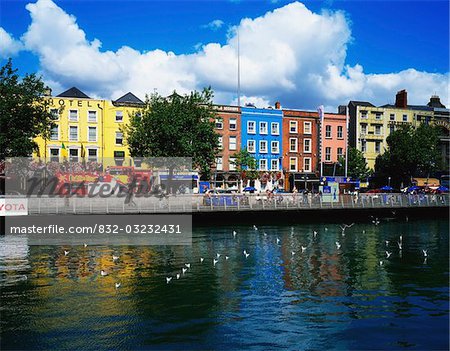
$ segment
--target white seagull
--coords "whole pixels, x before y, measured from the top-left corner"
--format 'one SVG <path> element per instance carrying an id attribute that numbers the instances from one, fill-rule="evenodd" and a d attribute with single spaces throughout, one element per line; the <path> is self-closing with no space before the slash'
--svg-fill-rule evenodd
<path id="1" fill-rule="evenodd" d="M 172 277 L 166 277 L 166 283 L 169 284 L 172 279 Z"/>
<path id="2" fill-rule="evenodd" d="M 308 247 L 301 246 L 302 254 L 307 248 Z"/>
<path id="3" fill-rule="evenodd" d="M 213 266 L 215 266 L 218 262 L 218 260 L 214 259 L 213 260 Z"/>
<path id="4" fill-rule="evenodd" d="M 339 242 L 335 242 L 336 246 L 338 250 L 341 248 L 341 244 Z"/>
<path id="5" fill-rule="evenodd" d="M 217 258 L 220 258 L 221 254 L 218 253 L 216 254 Z"/>
<path id="6" fill-rule="evenodd" d="M 177 281 L 180 277 L 180 275 L 178 272 L 176 275 L 176 276 Z"/>
<path id="7" fill-rule="evenodd" d="M 379 262 L 380 267 L 381 266 L 383 265 L 383 261 L 381 259 Z"/>
<path id="8" fill-rule="evenodd" d="M 399 249 L 400 250 L 402 250 L 402 243 L 401 242 L 397 242 Z"/>
<path id="9" fill-rule="evenodd" d="M 191 265 L 190 263 L 184 265 L 186 266 L 186 267 L 190 269 Z"/>
<path id="10" fill-rule="evenodd" d="M 205 260 L 204 259 L 202 256 L 200 259 L 200 263 L 201 263 Z"/>
<path id="11" fill-rule="evenodd" d="M 427 250 L 422 249 L 422 250 L 424 257 L 427 257 L 428 256 L 427 251 Z"/>
<path id="12" fill-rule="evenodd" d="M 280 242 L 280 239 L 278 237 L 276 240 L 277 244 L 281 243 Z"/>
<path id="13" fill-rule="evenodd" d="M 230 258 L 227 256 L 225 256 L 225 259 L 228 260 Z"/>
<path id="14" fill-rule="evenodd" d="M 101 270 L 100 274 L 101 272 L 101 276 L 107 276 L 108 274 L 106 271 L 102 270 Z"/>
<path id="15" fill-rule="evenodd" d="M 389 245 L 389 240 L 385 240 L 386 247 L 387 246 Z"/>
<path id="16" fill-rule="evenodd" d="M 121 285 L 121 283 L 117 283 L 117 281 L 115 284 L 115 288 L 118 289 Z"/>
<path id="17" fill-rule="evenodd" d="M 182 268 L 182 273 L 184 276 L 185 272 L 186 274 L 187 268 Z"/>
<path id="18" fill-rule="evenodd" d="M 389 259 L 392 254 L 392 252 L 385 251 L 387 259 Z"/>
<path id="19" fill-rule="evenodd" d="M 70 251 L 68 251 L 64 250 L 64 255 L 67 256 L 68 255 Z"/>
<path id="20" fill-rule="evenodd" d="M 233 231 L 233 236 L 236 237 L 237 233 L 236 231 Z"/>
<path id="21" fill-rule="evenodd" d="M 114 256 L 112 256 L 113 260 L 113 261 L 117 261 L 119 258 L 119 256 L 112 255 Z"/>
<path id="22" fill-rule="evenodd" d="M 255 230 L 259 230 L 258 229 L 256 225 L 253 225 L 253 229 Z"/>
<path id="23" fill-rule="evenodd" d="M 294 256 L 296 253 L 297 252 L 291 251 L 291 256 Z"/>
<path id="24" fill-rule="evenodd" d="M 251 255 L 249 253 L 245 253 L 245 257 L 246 259 Z"/>
<path id="25" fill-rule="evenodd" d="M 84 244 L 85 249 L 88 245 L 87 243 L 84 243 Z"/>

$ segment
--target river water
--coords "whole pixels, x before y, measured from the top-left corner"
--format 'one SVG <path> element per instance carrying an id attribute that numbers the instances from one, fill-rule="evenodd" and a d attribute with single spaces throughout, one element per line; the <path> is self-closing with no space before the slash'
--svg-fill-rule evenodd
<path id="1" fill-rule="evenodd" d="M 28 246 L 26 237 L 0 237 L 1 309 L 1 349 L 65 350 L 170 349 L 252 349 L 257 350 L 290 349 L 296 350 L 397 349 L 443 350 L 449 348 L 449 222 L 444 220 L 414 221 L 382 220 L 380 224 L 356 224 L 342 232 L 338 224 L 279 225 L 261 226 L 256 230 L 251 226 L 203 227 L 194 229 L 192 246 L 142 247 L 82 247 Z M 187 262 L 192 266 L 183 275 L 181 269 Z M 402 250 L 397 246 L 402 234 Z M 220 254 L 215 267 L 212 260 Z M 422 250 L 428 250 L 426 261 Z M 100 270 L 109 274 L 102 277 Z M 243 250 L 250 254 L 246 259 Z M 387 259 L 386 250 L 392 255 Z M 166 277 L 173 277 L 169 284 Z"/>

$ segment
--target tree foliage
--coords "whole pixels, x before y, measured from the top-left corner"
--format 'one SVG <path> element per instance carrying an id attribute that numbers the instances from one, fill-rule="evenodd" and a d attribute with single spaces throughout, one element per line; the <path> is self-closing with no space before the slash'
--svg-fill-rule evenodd
<path id="1" fill-rule="evenodd" d="M 203 173 L 209 174 L 211 167 L 215 160 L 219 144 L 218 137 L 214 130 L 214 112 L 212 108 L 213 91 L 208 87 L 201 92 L 194 91 L 189 94 L 182 96 L 175 92 L 169 97 L 163 97 L 158 94 L 147 96 L 145 105 L 142 110 L 131 117 L 129 125 L 124 128 L 125 138 L 132 157 L 153 158 L 157 157 L 172 158 L 192 158 L 193 167 L 198 168 Z"/>
<path id="2" fill-rule="evenodd" d="M 14 68 L 11 59 L 0 69 L 0 160 L 10 157 L 28 157 L 37 149 L 37 145 L 33 139 L 39 135 L 49 139 L 50 130 L 52 125 L 52 114 L 48 111 L 44 96 L 47 88 L 41 79 L 34 74 L 27 74 L 21 79 Z"/>
<path id="3" fill-rule="evenodd" d="M 423 124 L 416 128 L 409 125 L 402 126 L 389 135 L 387 139 L 388 149 L 384 154 L 377 157 L 375 167 L 376 172 L 378 177 L 386 178 L 391 177 L 396 185 L 402 182 L 409 182 L 412 176 L 430 176 L 430 174 L 440 168 L 439 131 L 438 127 Z"/>
<path id="4" fill-rule="evenodd" d="M 236 169 L 240 174 L 242 179 L 256 179 L 258 174 L 256 170 L 257 166 L 257 162 L 256 160 L 248 150 L 244 148 L 237 152 L 230 157 L 235 159 L 231 162 L 236 168 Z"/>
<path id="5" fill-rule="evenodd" d="M 348 176 L 352 178 L 362 180 L 368 178 L 372 173 L 370 169 L 368 168 L 366 160 L 362 151 L 352 147 L 348 148 Z M 345 158 L 341 162 L 343 165 L 345 162 Z"/>

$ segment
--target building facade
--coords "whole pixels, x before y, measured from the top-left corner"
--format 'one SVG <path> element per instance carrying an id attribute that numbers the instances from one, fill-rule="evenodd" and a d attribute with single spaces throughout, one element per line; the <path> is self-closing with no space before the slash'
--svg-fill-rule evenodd
<path id="1" fill-rule="evenodd" d="M 281 109 L 263 109 L 252 107 L 241 107 L 241 142 L 242 148 L 246 148 L 251 155 L 256 159 L 257 165 L 257 169 L 261 171 L 277 171 L 281 170 L 282 144 L 282 118 L 283 114 Z"/>
<path id="2" fill-rule="evenodd" d="M 287 180 L 285 188 L 292 191 L 294 187 L 298 190 L 306 188 L 310 190 L 313 186 L 312 182 L 318 183 L 319 139 L 318 141 L 319 120 L 317 112 L 295 110 L 291 109 L 283 109 L 282 166 Z"/>
<path id="3" fill-rule="evenodd" d="M 46 140 L 41 137 L 35 139 L 39 149 L 34 156 L 49 161 L 61 161 L 65 159 L 75 162 L 87 161 L 100 163 L 106 166 L 121 165 L 130 165 L 125 163 L 126 158 L 131 163 L 129 151 L 125 144 L 121 127 L 129 122 L 131 115 L 137 112 L 143 102 L 130 93 L 114 101 L 93 99 L 74 87 L 54 97 L 49 95 L 46 99 L 50 110 L 54 117 L 54 126 L 51 130 L 50 139 Z"/>
<path id="4" fill-rule="evenodd" d="M 345 166 L 338 162 L 347 154 L 347 118 L 346 114 L 332 113 L 324 113 L 321 131 L 321 162 L 323 163 L 322 170 L 322 176 L 336 176 L 336 168 L 341 169 Z"/>

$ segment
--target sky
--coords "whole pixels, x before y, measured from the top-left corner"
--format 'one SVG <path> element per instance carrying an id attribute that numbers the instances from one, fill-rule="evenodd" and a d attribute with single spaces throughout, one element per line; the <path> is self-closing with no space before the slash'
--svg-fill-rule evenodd
<path id="1" fill-rule="evenodd" d="M 2 66 L 10 56 L 21 74 L 38 72 L 56 95 L 74 85 L 92 97 L 115 99 L 130 91 L 142 99 L 149 93 L 169 94 L 175 90 L 181 94 L 210 85 L 214 89 L 216 103 L 237 104 L 237 32 L 239 36 L 241 71 L 241 103 L 251 102 L 260 107 L 272 106 L 279 100 L 283 107 L 314 110 L 321 104 L 330 112 L 351 100 L 369 101 L 377 105 L 394 102 L 397 90 L 407 89 L 409 104 L 426 104 L 432 94 L 438 94 L 445 105 L 449 106 L 449 1 L 332 1 L 253 1 L 239 0 L 160 1 L 88 0 L 42 1 L 2 0 L 0 5 L 0 58 Z"/>

